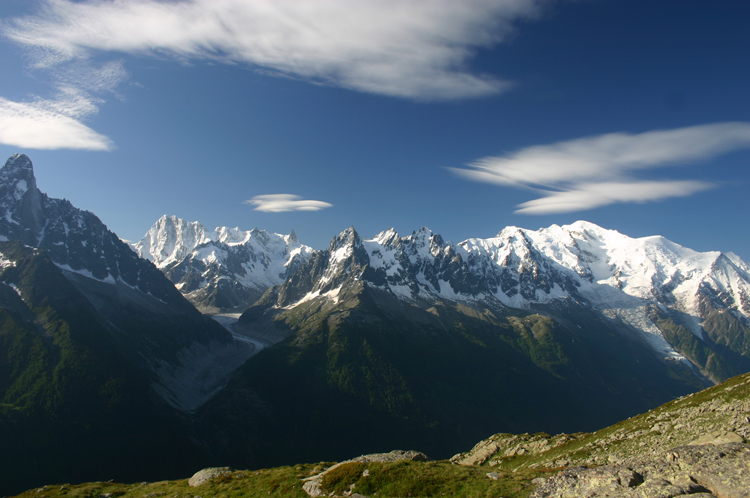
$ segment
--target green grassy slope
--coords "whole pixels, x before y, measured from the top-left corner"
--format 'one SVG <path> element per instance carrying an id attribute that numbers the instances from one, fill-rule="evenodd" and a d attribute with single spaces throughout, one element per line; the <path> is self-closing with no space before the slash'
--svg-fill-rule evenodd
<path id="1" fill-rule="evenodd" d="M 105 477 L 128 479 L 183 472 L 204 461 L 200 453 L 189 443 L 179 421 L 150 395 L 149 380 L 125 360 L 112 342 L 100 316 L 43 252 L 39 252 L 14 243 L 0 243 L 4 258 L 14 261 L 0 273 L 0 426 L 0 466 L 3 470 L 0 494 L 17 492 L 31 485 L 52 481 L 101 479 Z"/>

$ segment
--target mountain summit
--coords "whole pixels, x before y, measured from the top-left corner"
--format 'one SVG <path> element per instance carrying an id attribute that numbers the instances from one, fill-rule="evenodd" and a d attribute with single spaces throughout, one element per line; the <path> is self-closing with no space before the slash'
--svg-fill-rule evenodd
<path id="1" fill-rule="evenodd" d="M 146 264 L 92 213 L 76 208 L 67 200 L 50 198 L 37 189 L 32 163 L 27 156 L 16 154 L 9 159 L 0 171 L 0 212 L 4 215 L 0 220 L 0 239 L 5 240 L 18 240 L 28 246 L 44 249 L 58 266 L 70 274 L 75 274 L 102 282 L 113 283 L 120 282 L 145 294 L 150 295 L 166 303 L 183 307 L 187 304 L 181 296 L 151 265 Z"/>
<path id="2" fill-rule="evenodd" d="M 42 211 L 43 197 L 37 188 L 36 182 L 31 161 L 26 155 L 14 154 L 7 161 L 4 167 L 0 171 L 0 210 L 11 215 L 0 219 L 0 234 L 8 239 L 17 239 L 28 245 L 36 245 L 44 224 Z"/>

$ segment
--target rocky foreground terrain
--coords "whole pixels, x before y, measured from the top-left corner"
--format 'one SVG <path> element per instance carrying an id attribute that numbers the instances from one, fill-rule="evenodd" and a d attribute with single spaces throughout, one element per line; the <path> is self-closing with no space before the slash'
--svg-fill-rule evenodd
<path id="1" fill-rule="evenodd" d="M 468 452 L 454 456 L 451 461 L 464 465 L 478 465 L 514 472 L 530 469 L 565 469 L 550 478 L 535 478 L 536 489 L 530 496 L 538 498 L 596 497 L 656 497 L 669 498 L 686 495 L 726 497 L 750 497 L 750 445 L 746 444 L 750 436 L 750 375 L 742 375 L 709 389 L 684 397 L 595 433 L 549 436 L 545 434 L 525 435 L 499 434 L 481 442 Z"/>
<path id="2" fill-rule="evenodd" d="M 674 448 L 657 457 L 648 457 L 632 460 L 627 464 L 613 465 L 594 468 L 572 467 L 545 481 L 539 480 L 542 484 L 530 495 L 535 498 L 571 498 L 597 496 L 618 497 L 660 497 L 667 498 L 687 496 L 730 498 L 750 497 L 750 446 L 742 443 L 690 445 Z"/>
<path id="3" fill-rule="evenodd" d="M 57 484 L 31 490 L 18 496 L 41 498 L 64 497 L 147 497 L 168 496 L 174 498 L 225 496 L 236 497 L 284 496 L 305 498 L 309 496 L 396 497 L 440 497 L 444 496 L 561 498 L 586 497 L 620 497 L 669 498 L 689 495 L 696 498 L 750 498 L 750 374 L 745 374 L 708 389 L 673 401 L 648 412 L 593 433 L 563 434 L 552 436 L 545 434 L 497 434 L 479 443 L 468 452 L 459 454 L 448 461 L 428 461 L 422 453 L 412 451 L 360 456 L 344 462 L 309 464 L 241 472 L 228 468 L 204 469 L 188 480 L 127 484 L 104 482 L 75 485 Z"/>

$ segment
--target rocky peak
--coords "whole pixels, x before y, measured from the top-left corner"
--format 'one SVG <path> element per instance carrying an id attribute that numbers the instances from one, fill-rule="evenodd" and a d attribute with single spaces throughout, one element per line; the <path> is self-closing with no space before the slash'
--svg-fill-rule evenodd
<path id="1" fill-rule="evenodd" d="M 438 234 L 433 233 L 428 227 L 421 227 L 418 231 L 414 231 L 411 235 L 403 238 L 402 243 L 409 255 L 415 256 L 430 257 L 425 253 L 428 252 L 432 257 L 436 256 L 442 252 L 446 244 L 443 238 Z M 423 251 L 426 247 L 427 251 Z"/>
<path id="2" fill-rule="evenodd" d="M 15 154 L 7 160 L 5 165 L 0 171 L 0 210 L 6 214 L 5 218 L 0 221 L 0 234 L 10 240 L 17 239 L 27 245 L 36 245 L 41 231 L 44 226 L 44 218 L 42 206 L 43 202 L 42 194 L 37 188 L 32 162 L 25 154 Z"/>
<path id="3" fill-rule="evenodd" d="M 362 247 L 362 240 L 361 238 L 353 226 L 350 227 L 341 232 L 339 235 L 333 238 L 329 246 L 328 250 L 332 255 L 338 251 L 342 251 L 349 248 Z"/>
<path id="4" fill-rule="evenodd" d="M 398 233 L 395 229 L 391 227 L 386 230 L 379 233 L 372 239 L 376 242 L 389 249 L 401 247 L 401 240 Z"/>
<path id="5" fill-rule="evenodd" d="M 9 158 L 0 173 L 0 178 L 4 181 L 8 179 L 21 179 L 35 183 L 35 179 L 33 169 L 33 165 L 29 157 L 23 154 L 15 154 Z"/>
<path id="6" fill-rule="evenodd" d="M 157 221 L 143 238 L 132 247 L 142 257 L 151 261 L 160 268 L 180 260 L 189 254 L 192 249 L 205 241 L 207 232 L 206 228 L 198 222 L 189 222 L 178 217 L 164 215 Z"/>
<path id="7" fill-rule="evenodd" d="M 352 225 L 333 239 L 327 251 L 329 263 L 326 271 L 325 278 L 328 282 L 340 283 L 350 274 L 359 275 L 361 269 L 370 263 L 370 259 L 361 238 Z"/>

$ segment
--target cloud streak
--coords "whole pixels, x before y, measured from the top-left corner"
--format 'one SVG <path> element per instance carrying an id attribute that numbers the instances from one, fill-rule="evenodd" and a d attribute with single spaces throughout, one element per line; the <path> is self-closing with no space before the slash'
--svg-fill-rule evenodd
<path id="1" fill-rule="evenodd" d="M 545 145 L 533 146 L 503 156 L 485 157 L 468 164 L 465 168 L 450 168 L 457 174 L 467 179 L 504 186 L 529 189 L 542 194 L 540 198 L 523 203 L 516 212 L 523 214 L 547 214 L 579 211 L 624 202 L 647 202 L 690 195 L 714 187 L 709 182 L 666 180 L 652 181 L 640 180 L 634 175 L 639 171 L 707 159 L 737 149 L 750 147 L 750 123 L 731 122 L 705 125 L 669 130 L 659 130 L 638 134 L 614 133 Z"/>
<path id="2" fill-rule="evenodd" d="M 83 113 L 82 107 L 87 108 L 90 104 L 84 100 L 82 103 L 75 98 L 68 100 L 47 101 L 41 100 L 30 103 L 19 103 L 0 98 L 0 143 L 23 148 L 42 149 L 78 149 L 104 151 L 112 149 L 113 145 L 110 139 L 96 132 L 70 115 Z"/>
<path id="3" fill-rule="evenodd" d="M 317 211 L 334 206 L 326 202 L 314 200 L 307 200 L 297 195 L 287 194 L 270 194 L 256 196 L 249 200 L 244 201 L 243 203 L 256 206 L 254 210 L 265 212 L 313 211 Z"/>
<path id="4" fill-rule="evenodd" d="M 152 0 L 106 1 L 47 0 L 37 14 L 14 19 L 1 25 L 4 35 L 33 51 L 37 67 L 50 67 L 105 52 L 114 52 L 191 60 L 209 60 L 250 65 L 264 71 L 358 91 L 417 100 L 450 100 L 495 94 L 509 89 L 512 83 L 490 76 L 471 72 L 466 66 L 478 49 L 490 47 L 505 40 L 518 20 L 532 18 L 538 14 L 542 0 L 256 0 L 186 0 L 169 2 Z"/>

